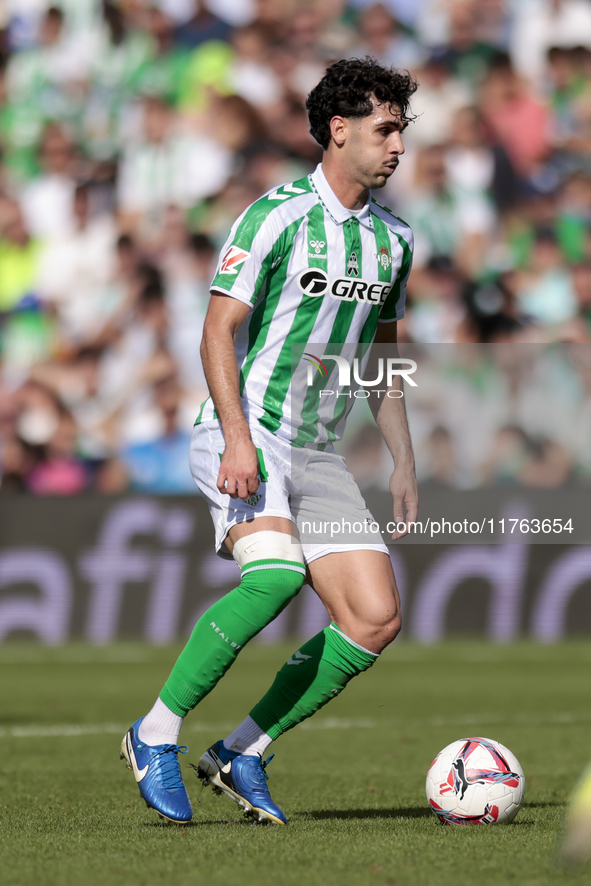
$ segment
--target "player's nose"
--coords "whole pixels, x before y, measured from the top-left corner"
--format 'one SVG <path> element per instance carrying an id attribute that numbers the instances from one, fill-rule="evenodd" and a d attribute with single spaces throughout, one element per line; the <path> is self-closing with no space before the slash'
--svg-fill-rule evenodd
<path id="1" fill-rule="evenodd" d="M 390 142 L 389 144 L 390 152 L 397 155 L 402 155 L 405 151 L 402 138 L 402 134 L 397 131 L 393 131 L 390 136 Z"/>

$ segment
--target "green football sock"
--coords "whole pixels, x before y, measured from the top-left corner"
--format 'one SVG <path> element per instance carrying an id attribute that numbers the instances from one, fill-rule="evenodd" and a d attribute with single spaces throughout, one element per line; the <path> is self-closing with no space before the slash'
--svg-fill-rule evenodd
<path id="1" fill-rule="evenodd" d="M 241 584 L 217 602 L 199 619 L 184 649 L 177 660 L 160 696 L 165 705 L 179 716 L 184 716 L 210 692 L 234 661 L 241 649 L 282 611 L 302 587 L 305 575 L 304 564 L 286 560 L 266 559 L 248 563 L 242 570 Z"/>
<path id="2" fill-rule="evenodd" d="M 266 694 L 250 712 L 250 716 L 262 730 L 275 740 L 282 734 L 313 714 L 342 691 L 350 679 L 370 667 L 378 656 L 354 643 L 342 633 L 336 624 L 332 624 L 314 637 L 292 656 L 278 672 L 273 684 Z"/>

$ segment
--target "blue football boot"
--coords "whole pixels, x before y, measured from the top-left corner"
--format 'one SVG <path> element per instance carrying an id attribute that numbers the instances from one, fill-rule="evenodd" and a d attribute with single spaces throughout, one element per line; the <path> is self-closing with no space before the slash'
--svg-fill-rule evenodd
<path id="1" fill-rule="evenodd" d="M 141 795 L 149 808 L 155 809 L 161 817 L 175 823 L 186 823 L 190 821 L 193 813 L 191 803 L 182 779 L 178 757 L 178 752 L 187 753 L 188 747 L 168 744 L 149 746 L 139 740 L 139 727 L 143 718 L 139 718 L 130 728 L 122 740 L 120 758 L 125 759 L 127 768 L 133 771 Z"/>
<path id="2" fill-rule="evenodd" d="M 266 783 L 268 778 L 265 769 L 273 755 L 263 762 L 261 756 L 240 754 L 226 749 L 221 739 L 210 747 L 201 758 L 197 767 L 197 775 L 204 785 L 210 785 L 216 794 L 225 793 L 243 808 L 246 816 L 251 817 L 261 823 L 271 822 L 275 824 L 283 825 L 287 823 L 287 818 L 281 809 L 273 802 Z"/>

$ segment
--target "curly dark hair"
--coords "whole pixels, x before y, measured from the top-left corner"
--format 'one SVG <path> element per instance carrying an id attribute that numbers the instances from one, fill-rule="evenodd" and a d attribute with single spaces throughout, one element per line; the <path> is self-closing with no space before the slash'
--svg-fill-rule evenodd
<path id="1" fill-rule="evenodd" d="M 416 90 L 418 84 L 407 71 L 384 67 L 370 57 L 363 59 L 352 58 L 340 60 L 330 66 L 319 83 L 311 90 L 306 102 L 311 134 L 324 150 L 328 148 L 330 141 L 330 121 L 335 115 L 347 118 L 362 118 L 372 115 L 374 108 L 371 98 L 374 95 L 378 102 L 399 107 L 404 120 L 410 120 L 410 99 Z"/>

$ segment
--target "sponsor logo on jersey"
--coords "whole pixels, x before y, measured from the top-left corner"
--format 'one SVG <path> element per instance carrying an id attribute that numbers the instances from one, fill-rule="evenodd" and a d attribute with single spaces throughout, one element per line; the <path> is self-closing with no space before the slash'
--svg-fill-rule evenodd
<path id="1" fill-rule="evenodd" d="M 338 277 L 331 281 L 326 273 L 320 269 L 308 269 L 300 274 L 297 280 L 298 286 L 305 295 L 312 297 L 322 297 L 328 292 L 333 298 L 345 301 L 357 300 L 358 302 L 379 305 L 383 304 L 392 288 L 393 284 L 389 282 L 367 281 L 362 278 L 357 279 L 349 277 Z"/>
<path id="2" fill-rule="evenodd" d="M 243 264 L 244 261 L 250 257 L 250 253 L 247 251 L 235 245 L 231 245 L 226 252 L 222 259 L 220 269 L 220 274 L 233 274 L 237 273 L 238 267 Z"/>
<path id="3" fill-rule="evenodd" d="M 321 259 L 327 259 L 327 253 L 322 251 L 326 245 L 326 242 L 321 240 L 309 240 L 309 247 L 315 251 L 308 253 L 308 257 L 314 259 L 320 258 Z"/>
<path id="4" fill-rule="evenodd" d="M 378 254 L 376 252 L 375 256 L 378 261 L 384 269 L 384 270 L 388 270 L 391 266 L 393 262 L 393 256 L 390 255 L 386 247 L 381 247 Z"/>
<path id="5" fill-rule="evenodd" d="M 329 283 L 328 275 L 323 271 L 319 269 L 309 269 L 301 273 L 298 278 L 297 282 L 300 289 L 305 295 L 316 297 L 323 296 L 327 291 Z"/>

